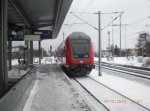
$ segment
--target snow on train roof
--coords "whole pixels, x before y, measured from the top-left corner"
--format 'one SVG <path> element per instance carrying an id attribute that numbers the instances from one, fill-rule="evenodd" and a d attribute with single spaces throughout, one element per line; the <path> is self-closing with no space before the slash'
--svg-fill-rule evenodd
<path id="1" fill-rule="evenodd" d="M 79 38 L 86 39 L 91 39 L 89 38 L 91 37 L 86 34 L 82 32 L 74 32 L 70 34 L 69 37 L 71 39 L 81 39 Z"/>

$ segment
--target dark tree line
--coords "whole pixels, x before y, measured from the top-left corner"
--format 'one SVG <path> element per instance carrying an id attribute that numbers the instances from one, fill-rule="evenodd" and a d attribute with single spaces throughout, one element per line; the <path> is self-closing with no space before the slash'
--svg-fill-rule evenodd
<path id="1" fill-rule="evenodd" d="M 136 46 L 138 49 L 138 56 L 150 56 L 150 34 L 146 32 L 142 32 L 144 33 L 140 33 L 137 40 L 138 42 Z"/>
<path id="2" fill-rule="evenodd" d="M 133 50 L 129 49 L 125 49 L 127 50 L 121 50 L 121 56 L 132 56 L 131 51 Z M 119 57 L 120 57 L 120 48 L 116 45 L 115 44 L 114 51 L 114 56 Z M 113 56 L 113 46 L 111 46 L 111 51 Z"/>

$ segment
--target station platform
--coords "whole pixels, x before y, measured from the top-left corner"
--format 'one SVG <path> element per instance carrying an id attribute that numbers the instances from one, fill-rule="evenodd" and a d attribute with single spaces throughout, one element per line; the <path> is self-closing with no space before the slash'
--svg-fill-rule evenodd
<path id="1" fill-rule="evenodd" d="M 50 64 L 48 65 L 42 65 L 37 68 L 37 79 L 34 86 L 26 103 L 23 111 L 94 111 L 94 109 L 92 109 L 80 95 L 77 91 L 71 84 L 65 75 L 62 71 L 57 65 L 58 64 Z"/>

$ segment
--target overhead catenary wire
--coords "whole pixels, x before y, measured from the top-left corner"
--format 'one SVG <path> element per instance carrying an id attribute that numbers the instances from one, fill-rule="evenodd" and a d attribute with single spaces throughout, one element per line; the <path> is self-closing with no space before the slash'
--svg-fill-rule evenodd
<path id="1" fill-rule="evenodd" d="M 146 18 L 143 18 L 139 20 L 129 23 L 129 25 L 131 25 L 141 22 L 149 17 L 144 17 Z"/>
<path id="2" fill-rule="evenodd" d="M 129 15 L 128 16 L 126 16 L 127 19 L 126 20 L 127 20 L 130 18 L 134 15 L 138 13 L 135 13 L 135 11 L 133 11 L 133 9 L 136 9 L 142 6 L 143 7 L 144 6 L 144 8 L 146 8 L 145 3 L 146 5 L 149 5 L 150 2 L 146 1 L 145 2 L 139 3 L 138 4 L 134 4 L 134 6 L 131 7 L 132 7 L 125 10 L 124 11 L 126 14 L 129 13 Z M 136 12 L 141 12 L 143 8 L 142 9 L 140 8 L 140 10 L 139 11 L 136 11 Z M 132 12 L 132 11 L 134 12 L 133 14 L 132 13 L 130 14 L 130 12 Z M 131 11 L 129 12 L 129 11 Z M 148 6 L 149 7 L 149 6 Z M 131 15 L 131 16 L 130 16 Z"/>
<path id="3" fill-rule="evenodd" d="M 145 1 L 141 3 L 133 4 L 136 6 L 132 6 L 132 7 L 125 10 L 125 12 L 132 10 L 136 8 L 144 5 L 147 4 L 147 1 Z"/>
<path id="4" fill-rule="evenodd" d="M 80 2 L 82 0 L 78 0 L 74 7 L 73 6 L 71 12 L 74 11 Z M 66 22 L 68 23 L 70 19 Z"/>
<path id="5" fill-rule="evenodd" d="M 122 13 L 118 15 L 120 16 L 115 17 L 114 19 L 101 29 L 102 30 L 103 30 L 111 24 L 113 24 L 111 23 L 118 19 L 121 15 L 122 14 L 125 12 L 120 12 Z"/>
<path id="6" fill-rule="evenodd" d="M 81 12 L 73 12 L 76 13 L 81 13 L 81 15 L 84 13 L 89 14 L 93 14 L 91 12 L 87 13 L 89 12 L 85 12 L 87 7 L 89 7 L 90 2 L 93 2 L 91 1 L 90 1 L 86 8 Z M 130 23 L 129 24 L 128 26 L 134 24 L 138 23 L 146 19 L 145 17 L 144 19 L 140 20 Z M 82 21 L 84 21 L 84 23 L 86 23 L 91 26 L 95 29 L 97 30 L 98 29 L 94 26 L 90 24 L 89 23 L 82 19 Z M 101 29 L 101 30 L 105 29 L 108 25 L 112 23 L 112 20 L 110 23 Z M 74 14 L 74 16 L 75 16 L 79 19 L 81 20 L 81 19 L 80 17 Z M 128 8 L 127 12 L 129 10 Z M 113 19 L 115 19 L 114 22 L 116 19 L 116 18 Z M 117 19 L 118 17 L 119 17 L 118 15 Z M 145 3 L 145 2 L 144 1 L 144 3 Z M 72 14 L 73 14 L 73 13 L 72 12 Z"/>
<path id="7" fill-rule="evenodd" d="M 144 11 L 146 10 L 142 10 L 148 7 L 150 7 L 150 4 L 149 4 L 150 2 L 145 5 L 149 5 L 147 6 L 144 6 L 141 10 L 141 8 L 137 10 L 136 9 L 136 13 L 134 10 L 134 12 L 130 14 L 130 12 L 128 16 L 126 16 L 127 19 L 126 20 L 130 19 L 128 18 L 136 17 L 138 15 L 136 14 L 142 13 L 146 12 Z M 128 12 L 126 11 L 125 11 L 126 13 Z M 139 13 L 137 13 L 137 12 L 138 12 Z"/>
<path id="8" fill-rule="evenodd" d="M 128 26 L 138 23 L 148 18 L 149 17 L 144 17 L 146 18 L 143 18 L 139 20 L 132 22 L 127 25 Z M 84 20 L 72 13 L 73 15 L 77 17 L 77 18 L 81 20 L 85 23 L 89 25 L 95 29 L 98 30 L 96 27 L 90 24 Z M 119 16 L 114 18 L 113 21 L 112 21 L 106 25 L 106 26 L 101 29 L 102 30 L 103 30 L 107 27 L 110 26 L 111 23 L 117 19 L 120 15 Z M 134 34 L 135 34 L 135 33 L 134 32 Z M 129 35 L 129 34 L 128 33 L 128 35 Z"/>
<path id="9" fill-rule="evenodd" d="M 82 13 L 81 11 L 79 17 L 81 17 L 84 12 L 85 14 L 85 12 L 90 5 L 92 4 L 93 0 L 91 0 L 88 4 L 83 10 Z M 75 19 L 73 23 L 77 21 Z"/>
<path id="10" fill-rule="evenodd" d="M 146 19 L 148 19 L 148 17 L 145 17 L 139 20 L 137 20 L 127 24 L 127 25 L 125 26 L 130 27 L 135 24 L 139 23 L 145 20 Z M 113 31 L 120 30 L 118 28 Z M 119 26 L 117 23 L 116 25 L 112 25 L 115 26 Z M 124 27 L 124 24 L 120 24 L 123 25 Z M 110 26 L 111 26 L 111 25 L 110 24 Z"/>
<path id="11" fill-rule="evenodd" d="M 75 15 L 74 13 L 70 12 L 72 15 L 79 19 L 93 28 L 97 30 L 99 30 L 99 29 L 87 22 L 81 18 Z"/>
<path id="12" fill-rule="evenodd" d="M 76 15 L 72 12 L 70 12 L 72 15 L 79 19 L 93 28 L 97 30 L 99 30 L 99 29 L 89 23 L 78 16 Z M 113 24 L 111 23 L 120 17 L 120 16 L 122 14 L 125 12 L 119 12 L 122 13 L 120 14 L 119 15 L 119 16 L 115 17 L 114 19 L 101 29 L 101 32 L 103 30 L 111 24 Z M 113 14 L 111 13 L 100 13 L 103 14 Z M 92 14 L 96 14 L 98 13 L 94 13 Z"/>
<path id="13" fill-rule="evenodd" d="M 83 10 L 82 13 L 78 16 L 81 16 L 91 4 L 92 4 L 93 0 L 91 0 L 88 4 Z M 75 5 L 74 9 L 77 9 L 75 7 L 82 1 L 78 0 L 77 4 Z M 66 24 L 69 24 L 69 21 L 72 19 L 69 19 Z M 77 24 L 75 22 L 77 21 L 75 21 L 71 24 Z M 72 9 L 71 13 L 73 11 Z"/>
<path id="14" fill-rule="evenodd" d="M 93 0 L 91 0 L 88 4 L 83 10 L 81 15 L 80 16 L 86 11 L 88 7 L 92 4 Z"/>
<path id="15" fill-rule="evenodd" d="M 76 10 L 76 8 L 80 2 L 82 0 L 78 0 L 74 7 L 73 6 L 71 13 L 75 8 Z M 65 24 L 68 24 L 71 19 L 70 16 Z M 65 30 L 65 29 L 64 28 L 64 30 Z"/>
<path id="16" fill-rule="evenodd" d="M 148 7 L 149 6 L 148 2 L 149 4 L 150 2 L 144 1 L 146 2 L 143 2 L 139 4 L 139 3 L 133 7 L 130 8 L 126 10 L 124 10 L 124 13 L 126 13 L 131 10 L 133 10 L 133 9 L 138 7 L 141 6 L 143 6 L 141 7 L 145 6 L 145 3 L 147 5 L 148 3 Z M 131 22 L 132 23 L 128 23 L 128 26 L 134 25 L 135 24 L 141 22 L 147 18 L 148 17 L 144 18 L 143 18 L 139 20 Z M 128 18 L 132 18 L 130 17 L 125 17 Z M 141 8 L 140 11 L 141 13 Z M 134 14 L 136 14 L 135 12 Z M 116 30 L 118 30 L 117 28 Z M 146 7 L 144 7 L 144 8 L 145 8 Z M 133 14 L 132 15 L 133 17 Z M 114 31 L 115 31 L 115 30 L 114 29 Z"/>
<path id="17" fill-rule="evenodd" d="M 130 23 L 129 22 L 127 26 L 130 27 L 133 25 L 141 22 L 148 18 L 149 17 L 145 17 L 139 20 L 135 21 L 134 21 Z M 125 14 L 126 11 L 128 10 L 124 11 Z M 119 29 L 116 29 L 113 31 L 117 30 Z M 145 2 L 144 1 L 144 3 L 145 3 Z M 119 26 L 119 25 L 118 24 L 118 26 Z"/>

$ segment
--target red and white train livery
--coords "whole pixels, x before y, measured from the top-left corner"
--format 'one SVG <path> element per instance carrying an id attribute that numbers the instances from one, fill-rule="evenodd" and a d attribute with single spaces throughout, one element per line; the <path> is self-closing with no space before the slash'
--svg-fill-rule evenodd
<path id="1" fill-rule="evenodd" d="M 90 37 L 86 34 L 82 32 L 74 32 L 70 34 L 63 43 L 60 44 L 57 49 L 56 52 L 57 61 L 63 65 L 66 69 L 70 71 L 72 75 L 85 75 L 90 73 L 92 69 L 92 68 L 96 67 L 94 65 L 94 56 L 92 44 Z"/>

